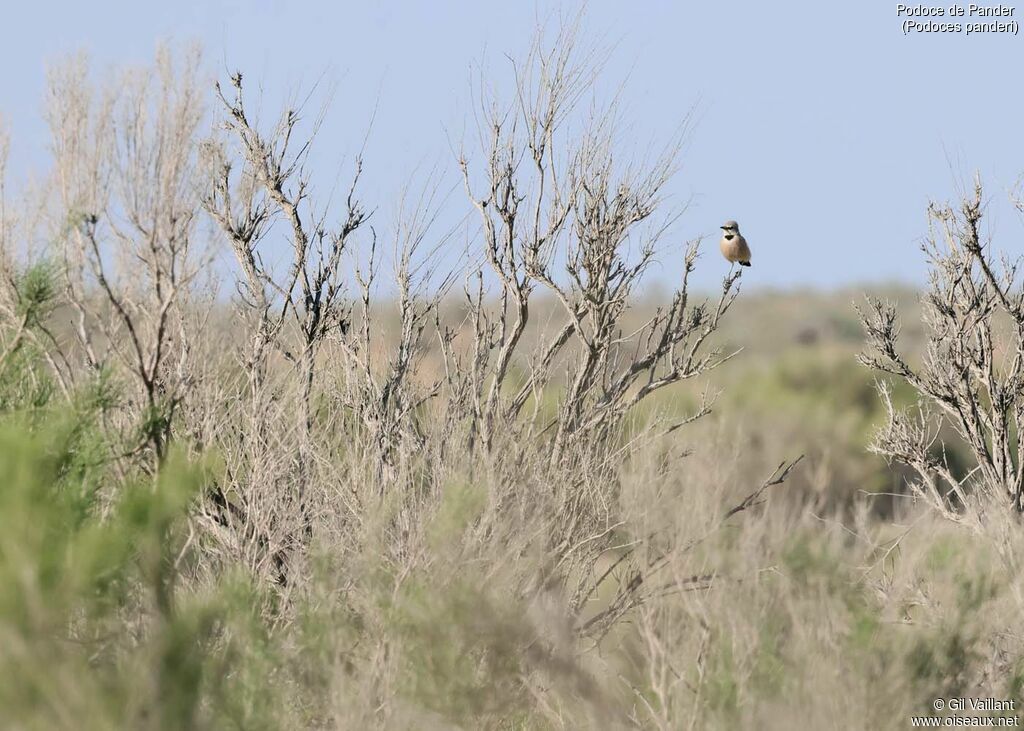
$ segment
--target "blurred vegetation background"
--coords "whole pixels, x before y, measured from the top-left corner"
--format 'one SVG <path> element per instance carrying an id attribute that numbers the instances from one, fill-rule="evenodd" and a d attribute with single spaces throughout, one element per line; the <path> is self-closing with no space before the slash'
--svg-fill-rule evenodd
<path id="1" fill-rule="evenodd" d="M 772 496 L 759 517 L 712 536 L 678 570 L 722 576 L 716 588 L 637 608 L 634 619 L 615 627 L 594 646 L 576 646 L 563 622 L 557 592 L 542 601 L 517 594 L 515 573 L 545 563 L 526 540 L 510 554 L 473 534 L 490 498 L 472 483 L 450 484 L 427 514 L 421 560 L 399 577 L 385 557 L 383 523 L 369 528 L 369 542 L 343 550 L 324 537 L 317 544 L 302 593 L 283 606 L 277 591 L 242 570 L 224 572 L 214 582 L 196 581 L 194 502 L 200 489 L 224 469 L 215 459 L 172 453 L 155 483 L 143 472 L 124 471 L 102 424 L 122 397 L 112 379 L 101 373 L 68 404 L 60 399 L 38 352 L 27 346 L 5 364 L 0 382 L 0 581 L 0 724 L 5 728 L 611 728 L 616 727 L 777 728 L 811 727 L 904 728 L 910 715 L 927 714 L 933 698 L 987 693 L 1019 699 L 1024 682 L 1017 599 L 1001 575 L 991 546 L 907 503 L 904 476 L 865 449 L 882 415 L 870 372 L 853 361 L 862 344 L 852 303 L 859 293 L 761 292 L 741 299 L 721 339 L 744 352 L 705 380 L 667 391 L 646 408 L 673 417 L 691 412 L 705 386 L 722 391 L 711 415 L 681 432 L 678 442 L 636 454 L 622 469 L 621 511 L 641 524 L 697 535 L 704 517 L 760 479 L 778 454 L 807 453 L 804 462 Z M 917 341 L 915 292 L 890 288 L 875 293 L 900 299 L 911 342 Z M 531 650 L 543 638 L 553 644 L 544 653 Z M 1002 539 L 1022 543 L 1015 527 Z"/>

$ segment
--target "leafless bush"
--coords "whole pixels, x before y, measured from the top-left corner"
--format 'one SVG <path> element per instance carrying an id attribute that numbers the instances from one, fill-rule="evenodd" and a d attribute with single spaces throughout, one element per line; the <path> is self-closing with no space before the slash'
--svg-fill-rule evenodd
<path id="1" fill-rule="evenodd" d="M 256 315 L 249 368 L 255 391 L 261 386 L 267 366 L 268 348 L 274 346 L 298 370 L 301 383 L 298 461 L 300 491 L 304 488 L 313 418 L 312 400 L 317 355 L 329 335 L 348 327 L 342 294 L 341 261 L 351 238 L 366 220 L 367 214 L 355 196 L 362 162 L 358 159 L 342 222 L 334 229 L 327 224 L 328 207 L 316 209 L 310 199 L 309 180 L 306 164 L 316 130 L 303 144 L 294 139 L 301 110 L 287 109 L 270 135 L 263 136 L 248 119 L 242 92 L 242 77 L 240 73 L 231 78 L 233 94 L 231 100 L 216 86 L 225 112 L 225 124 L 239 150 L 240 166 L 222 149 L 217 150 L 215 178 L 204 205 L 225 232 L 243 274 L 241 285 L 243 304 Z M 293 261 L 284 273 L 278 274 L 265 264 L 259 245 L 276 217 L 284 220 Z M 290 316 L 298 334 L 297 352 L 279 335 Z M 236 180 L 232 180 L 232 168 L 240 167 Z"/>
<path id="2" fill-rule="evenodd" d="M 676 168 L 679 142 L 672 143 L 652 161 L 635 161 L 615 143 L 617 106 L 584 117 L 578 109 L 600 68 L 600 55 L 578 42 L 578 24 L 568 24 L 550 40 L 540 34 L 522 64 L 513 64 L 515 95 L 511 105 L 484 96 L 478 122 L 482 164 L 473 166 L 465 150 L 458 157 L 466 190 L 481 220 L 483 255 L 499 287 L 497 313 L 487 309 L 483 273 L 472 276 L 466 292 L 474 338 L 467 363 L 449 363 L 448 373 L 468 373 L 468 383 L 453 385 L 453 391 L 468 398 L 472 421 L 470 441 L 491 450 L 496 430 L 512 434 L 523 444 L 550 433 L 549 448 L 552 465 L 574 460 L 583 446 L 590 457 L 606 450 L 625 413 L 654 391 L 714 368 L 730 356 L 704 346 L 738 293 L 739 273 L 729 273 L 717 304 L 691 303 L 687 284 L 698 254 L 697 241 L 677 249 L 684 264 L 682 280 L 669 305 L 633 332 L 624 332 L 622 322 L 633 295 L 678 212 L 660 213 L 662 189 Z M 510 378 L 531 313 L 531 301 L 539 287 L 561 303 L 565 323 L 539 343 L 532 358 L 518 360 L 526 375 L 518 380 Z M 554 383 L 554 370 L 562 358 L 567 369 L 565 387 L 554 418 L 541 412 L 543 390 Z M 523 414 L 532 399 L 533 412 Z"/>
<path id="3" fill-rule="evenodd" d="M 900 327 L 893 304 L 870 299 L 862 317 L 870 349 L 859 359 L 868 366 L 907 381 L 922 399 L 914 411 L 895 408 L 888 386 L 880 381 L 879 390 L 889 414 L 888 424 L 878 434 L 873 449 L 914 469 L 921 481 L 913 488 L 952 519 L 978 492 L 990 493 L 1018 512 L 1024 509 L 1024 463 L 1021 459 L 1021 441 L 1024 436 L 1024 290 L 1017 278 L 1019 261 L 997 256 L 981 228 L 985 206 L 980 182 L 976 182 L 973 191 L 961 201 L 958 209 L 942 204 L 929 207 L 930 233 L 923 248 L 930 263 L 929 288 L 922 298 L 923 318 L 928 340 L 920 366 L 911 363 L 897 350 Z M 941 434 L 944 425 L 950 425 L 973 461 L 969 470 L 957 470 L 952 464 Z"/>
<path id="4" fill-rule="evenodd" d="M 247 379 L 247 427 L 238 434 L 232 454 L 246 455 L 231 473 L 229 491 L 214 494 L 221 525 L 238 520 L 263 559 L 272 559 L 281 581 L 285 551 L 312 530 L 309 485 L 311 479 L 315 384 L 318 356 L 330 336 L 348 327 L 347 312 L 342 296 L 341 261 L 352 237 L 368 216 L 355 195 L 362 162 L 357 162 L 342 221 L 335 227 L 327 222 L 328 208 L 317 208 L 310 196 L 309 174 L 306 165 L 320 119 L 315 120 L 308 140 L 296 140 L 301 110 L 288 109 L 269 133 L 262 133 L 246 111 L 241 73 L 233 75 L 228 95 L 217 84 L 228 140 L 213 139 L 205 146 L 212 179 L 202 204 L 224 233 L 239 267 L 238 295 L 240 319 L 246 324 L 248 343 L 241 363 Z M 279 394 L 269 379 L 274 355 L 289 363 L 289 380 L 296 384 L 294 420 L 278 406 Z M 282 220 L 291 263 L 281 272 L 265 261 L 267 238 Z M 281 450 L 294 451 L 293 458 L 280 459 Z M 267 491 L 277 494 L 268 501 Z"/>
<path id="5" fill-rule="evenodd" d="M 5 339 L 0 345 L 0 374 L 7 367 L 7 363 L 18 348 L 28 330 L 28 320 L 24 313 L 20 312 L 15 266 L 15 258 L 12 251 L 12 244 L 14 224 L 9 218 L 7 203 L 6 173 L 9 150 L 9 137 L 5 128 L 0 123 L 0 281 L 4 282 L 0 290 L 0 310 L 5 321 L 14 324 L 13 332 L 5 334 Z"/>
<path id="6" fill-rule="evenodd" d="M 229 481 L 212 503 L 217 532 L 239 522 L 250 564 L 274 563 L 280 581 L 285 554 L 311 536 L 316 514 L 334 510 L 308 493 L 311 483 L 326 486 L 339 450 L 354 456 L 353 470 L 376 464 L 376 497 L 338 485 L 355 522 L 382 491 L 400 490 L 398 523 L 408 523 L 439 484 L 436 474 L 429 488 L 396 482 L 413 476 L 401 463 L 429 461 L 428 474 L 439 468 L 456 439 L 485 456 L 510 488 L 523 469 L 535 469 L 540 454 L 566 487 L 551 507 L 556 520 L 550 532 L 560 573 L 586 583 L 594 561 L 612 544 L 614 530 L 608 507 L 614 501 L 615 467 L 637 442 L 622 442 L 624 417 L 644 398 L 667 385 L 702 374 L 732 357 L 707 344 L 738 293 L 739 273 L 730 273 L 716 302 L 692 302 L 687 283 L 698 258 L 698 241 L 682 247 L 683 277 L 668 306 L 628 333 L 623 324 L 632 299 L 678 212 L 660 213 L 662 190 L 677 166 L 678 140 L 652 161 L 636 161 L 616 150 L 614 106 L 588 119 L 578 110 L 598 68 L 598 55 L 580 48 L 573 23 L 549 39 L 540 37 L 523 64 L 514 66 L 515 101 L 507 107 L 484 100 L 479 169 L 461 152 L 457 163 L 480 224 L 479 265 L 466 268 L 465 320 L 445 322 L 439 306 L 452 280 L 437 264 L 452 232 L 437 232 L 439 186 L 433 182 L 404 197 L 389 238 L 398 326 L 390 337 L 374 301 L 385 256 L 356 192 L 363 159 L 359 156 L 340 222 L 332 226 L 329 206 L 312 201 L 309 156 L 322 116 L 301 133 L 301 109 L 287 109 L 272 129 L 264 133 L 246 109 L 241 73 L 233 75 L 229 94 L 218 89 L 227 135 L 205 144 L 212 181 L 202 203 L 224 233 L 238 265 L 238 311 L 247 336 L 242 365 L 248 381 L 245 426 L 219 429 L 215 440 L 229 457 Z M 554 333 L 526 342 L 532 305 L 542 293 L 554 299 L 563 313 Z M 425 378 L 417 365 L 434 334 L 444 363 L 441 379 Z M 279 233 L 286 241 L 292 263 L 279 272 L 265 262 Z M 709 413 L 708 399 L 688 421 Z M 558 393 L 554 412 L 544 403 Z M 352 435 L 340 442 L 331 432 Z"/>
<path id="7" fill-rule="evenodd" d="M 271 557 L 281 579 L 285 552 L 311 537 L 315 511 L 309 484 L 320 483 L 333 468 L 328 452 L 339 447 L 332 432 L 349 432 L 351 440 L 340 448 L 362 452 L 379 467 L 373 483 L 383 490 L 394 476 L 394 463 L 415 449 L 419 435 L 413 411 L 439 391 L 437 384 L 421 393 L 413 383 L 426 327 L 439 300 L 447 290 L 447 278 L 437 278 L 436 249 L 448 239 L 444 234 L 432 243 L 437 187 L 429 183 L 418 198 L 404 195 L 391 234 L 392 285 L 398 308 L 397 341 L 387 342 L 375 307 L 383 258 L 376 230 L 368 226 L 369 213 L 358 199 L 357 187 L 364 162 L 358 157 L 339 223 L 333 224 L 331 206 L 313 200 L 308 162 L 323 116 L 316 117 L 308 133 L 300 132 L 302 109 L 287 109 L 270 132 L 261 132 L 245 106 L 242 74 L 232 75 L 230 97 L 217 86 L 229 139 L 212 139 L 205 147 L 213 179 L 203 204 L 226 236 L 239 267 L 238 304 L 249 342 L 241 364 L 248 379 L 248 427 L 232 438 L 238 444 L 227 451 L 240 456 L 226 495 L 215 495 L 220 524 L 239 520 L 259 556 Z M 268 265 L 279 221 L 292 261 L 283 272 Z M 288 417 L 288 403 L 296 405 L 297 422 Z M 294 459 L 279 459 L 283 450 L 294 450 Z"/>
<path id="8" fill-rule="evenodd" d="M 345 364 L 339 395 L 341 404 L 357 417 L 369 446 L 368 454 L 379 462 L 382 489 L 388 483 L 396 462 L 422 447 L 424 435 L 418 412 L 426 402 L 438 396 L 442 383 L 439 379 L 426 384 L 416 380 L 426 345 L 425 328 L 438 322 L 438 309 L 452 282 L 452 273 L 442 269 L 444 249 L 451 241 L 452 232 L 436 232 L 439 188 L 435 181 L 429 180 L 417 193 L 408 188 L 402 193 L 392 226 L 390 255 L 393 271 L 385 290 L 391 294 L 397 313 L 397 332 L 388 343 L 386 329 L 381 325 L 382 313 L 373 309 L 375 293 L 382 291 L 378 280 L 383 261 L 375 238 L 365 258 L 355 265 L 354 278 L 358 286 L 357 331 L 352 337 L 340 337 L 339 343 Z M 381 352 L 380 364 L 374 357 L 375 352 Z"/>
<path id="9" fill-rule="evenodd" d="M 196 241 L 198 202 L 195 185 L 196 161 L 195 136 L 205 109 L 197 77 L 200 57 L 195 52 L 176 65 L 168 51 L 160 51 L 154 68 L 124 74 L 116 83 L 97 90 L 90 83 L 84 59 L 73 60 L 51 72 L 48 112 L 54 158 L 55 223 L 64 298 L 75 314 L 73 343 L 50 335 L 56 371 L 65 382 L 81 377 L 83 370 L 77 364 L 84 359 L 87 374 L 121 367 L 135 386 L 125 425 L 130 431 L 128 451 L 148 449 L 158 462 L 164 459 L 177 409 L 194 383 L 190 350 L 196 331 L 194 291 L 209 259 Z"/>
<path id="10" fill-rule="evenodd" d="M 656 583 L 643 584 L 659 561 L 646 562 L 651 537 L 622 522 L 618 513 L 620 468 L 640 446 L 710 412 L 713 397 L 705 398 L 694 414 L 671 425 L 654 420 L 635 432 L 625 428 L 627 414 L 657 390 L 710 371 L 732 357 L 710 342 L 738 293 L 740 272 L 729 272 L 716 299 L 708 301 L 691 295 L 689 281 L 698 259 L 699 241 L 673 245 L 668 236 L 681 212 L 664 206 L 663 190 L 678 166 L 679 138 L 652 159 L 637 158 L 617 137 L 618 106 L 585 105 L 601 65 L 601 54 L 580 42 L 577 23 L 568 23 L 548 38 L 541 32 L 522 62 L 512 62 L 512 101 L 506 104 L 482 90 L 478 115 L 478 148 L 461 147 L 457 156 L 464 187 L 479 220 L 481 268 L 466 272 L 464 325 L 439 331 L 446 376 L 448 422 L 464 422 L 454 433 L 464 438 L 470 453 L 480 452 L 493 476 L 496 511 L 486 530 L 498 536 L 497 523 L 519 520 L 524 502 L 545 506 L 535 519 L 539 543 L 550 560 L 541 574 L 525 578 L 521 591 L 529 595 L 544 586 L 561 586 L 579 633 L 598 637 L 625 614 L 659 592 Z M 625 326 L 640 285 L 658 254 L 679 258 L 683 275 L 668 303 L 638 326 Z M 538 302 L 545 297 L 559 309 L 551 331 L 534 323 L 540 335 L 525 337 Z M 593 597 L 612 592 L 612 603 L 594 615 Z M 545 465 L 537 481 L 526 477 L 539 470 L 538 459 Z M 480 89 L 490 89 L 492 78 L 481 76 Z"/>

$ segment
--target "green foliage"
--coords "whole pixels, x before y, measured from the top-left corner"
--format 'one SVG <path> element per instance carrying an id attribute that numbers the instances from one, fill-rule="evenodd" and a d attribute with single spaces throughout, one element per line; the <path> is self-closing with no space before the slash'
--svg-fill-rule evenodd
<path id="1" fill-rule="evenodd" d="M 729 393 L 730 400 L 743 405 L 745 409 L 798 414 L 815 425 L 829 428 L 834 434 L 838 428 L 846 428 L 862 448 L 866 446 L 873 430 L 884 413 L 875 389 L 875 377 L 856 363 L 851 352 L 814 349 L 792 352 L 780 357 L 771 367 L 742 379 Z M 895 382 L 893 386 L 895 403 L 899 406 L 914 403 L 915 395 L 906 384 Z"/>
<path id="2" fill-rule="evenodd" d="M 10 353 L 0 366 L 0 416 L 10 412 L 40 410 L 48 404 L 56 391 L 55 385 L 49 374 L 38 367 L 37 363 L 40 355 L 33 344 L 22 341 L 20 345 Z"/>
<path id="3" fill-rule="evenodd" d="M 255 632 L 249 598 L 236 582 L 207 594 L 181 588 L 179 562 L 188 507 L 209 476 L 209 468 L 187 462 L 180 454 L 172 454 L 155 479 L 142 476 L 114 486 L 106 464 L 110 454 L 94 419 L 103 395 L 86 394 L 61 416 L 9 417 L 0 429 L 0 587 L 0 677 L 0 725 L 28 728 L 223 728 L 225 717 L 238 716 L 238 727 L 253 728 L 246 713 L 231 709 L 235 689 L 222 680 L 241 654 L 252 660 Z M 223 641 L 222 632 L 232 626 L 234 641 Z M 239 637 L 247 639 L 245 653 L 238 652 Z M 221 701 L 209 707 L 210 695 Z"/>
<path id="4" fill-rule="evenodd" d="M 405 664 L 402 679 L 409 697 L 421 705 L 458 722 L 504 715 L 518 706 L 525 707 L 527 699 L 520 680 L 523 671 L 524 649 L 532 638 L 516 605 L 495 603 L 470 580 L 455 580 L 441 591 L 431 584 L 417 581 L 406 582 L 392 609 L 391 621 L 397 640 L 404 649 Z"/>
<path id="5" fill-rule="evenodd" d="M 479 516 L 486 506 L 487 494 L 483 486 L 469 481 L 449 483 L 444 490 L 441 503 L 429 526 L 431 543 L 434 548 L 441 549 L 447 544 L 457 540 L 471 523 Z"/>
<path id="6" fill-rule="evenodd" d="M 919 638 L 914 644 L 906 659 L 906 664 L 913 678 L 938 695 L 947 696 L 958 696 L 966 691 L 966 671 L 979 657 L 973 647 L 974 641 L 957 628 L 953 628 Z"/>
<path id="7" fill-rule="evenodd" d="M 711 672 L 708 679 L 707 701 L 710 708 L 734 723 L 739 710 L 740 681 L 730 644 L 723 642 L 721 650 L 713 655 L 711 659 Z"/>
<path id="8" fill-rule="evenodd" d="M 25 320 L 29 327 L 39 325 L 52 310 L 55 304 L 57 289 L 55 268 L 51 262 L 44 260 L 27 267 L 17 278 L 15 284 L 15 289 L 18 295 L 17 315 Z"/>

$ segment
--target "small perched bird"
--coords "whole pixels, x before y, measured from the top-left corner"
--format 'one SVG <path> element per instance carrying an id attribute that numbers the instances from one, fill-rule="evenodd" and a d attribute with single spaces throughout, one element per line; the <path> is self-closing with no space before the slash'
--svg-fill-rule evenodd
<path id="1" fill-rule="evenodd" d="M 737 222 L 731 220 L 720 226 L 724 233 L 720 241 L 720 249 L 724 257 L 731 262 L 750 267 L 751 252 L 746 240 L 740 233 Z"/>

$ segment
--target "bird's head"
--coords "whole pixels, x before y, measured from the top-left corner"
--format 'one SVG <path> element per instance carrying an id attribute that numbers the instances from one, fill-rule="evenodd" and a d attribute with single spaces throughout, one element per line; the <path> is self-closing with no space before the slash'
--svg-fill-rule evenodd
<path id="1" fill-rule="evenodd" d="M 728 220 L 720 228 L 727 234 L 739 234 L 739 228 L 737 222 L 732 220 Z"/>

